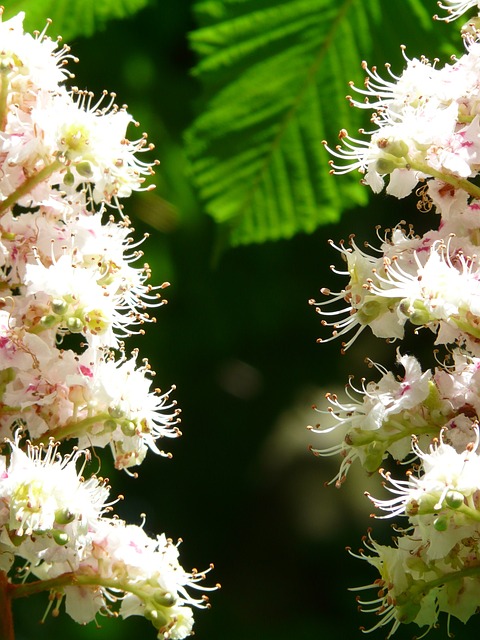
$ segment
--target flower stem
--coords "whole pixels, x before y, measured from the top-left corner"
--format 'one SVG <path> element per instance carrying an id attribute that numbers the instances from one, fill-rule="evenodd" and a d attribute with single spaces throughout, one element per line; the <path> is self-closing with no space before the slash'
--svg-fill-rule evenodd
<path id="1" fill-rule="evenodd" d="M 466 192 L 476 199 L 480 199 L 480 187 L 479 187 L 466 179 L 438 171 L 425 163 L 411 161 L 407 158 L 409 168 L 424 173 L 440 180 L 445 183 L 450 184 L 456 189 L 462 190 Z"/>
<path id="2" fill-rule="evenodd" d="M 52 430 L 46 433 L 33 441 L 32 444 L 36 446 L 41 445 L 47 445 L 50 439 L 61 441 L 72 437 L 81 438 L 91 426 L 104 422 L 110 419 L 111 420 L 110 414 L 106 413 L 98 414 L 79 421 L 70 423 Z"/>
<path id="3" fill-rule="evenodd" d="M 46 179 L 57 170 L 64 166 L 59 160 L 55 160 L 52 164 L 46 166 L 42 169 L 28 178 L 13 192 L 4 200 L 0 204 L 0 215 L 2 214 L 17 202 L 22 197 L 28 194 L 33 188 Z"/>
<path id="4" fill-rule="evenodd" d="M 115 578 L 106 578 L 89 571 L 88 573 L 83 573 L 68 572 L 54 578 L 23 583 L 16 585 L 9 585 L 11 591 L 10 598 L 15 599 L 29 596 L 46 591 L 57 591 L 62 592 L 63 588 L 67 586 L 88 586 L 99 587 L 132 593 L 140 598 L 142 597 L 142 591 L 129 581 L 122 581 Z M 0 640 L 4 638 L 0 636 Z"/>
<path id="5" fill-rule="evenodd" d="M 460 506 L 460 508 L 456 510 L 461 513 L 475 521 L 479 522 L 480 520 L 480 513 L 477 509 L 473 508 L 470 507 L 464 504 Z"/>
<path id="6" fill-rule="evenodd" d="M 0 130 L 3 131 L 5 130 L 7 118 L 7 100 L 9 91 L 9 84 L 8 77 L 10 70 L 4 67 L 0 71 Z"/>
<path id="7" fill-rule="evenodd" d="M 0 640 L 14 640 L 14 631 L 12 611 L 11 603 L 13 586 L 9 582 L 6 573 L 0 570 Z"/>
<path id="8" fill-rule="evenodd" d="M 427 582 L 418 587 L 413 586 L 411 591 L 415 590 L 425 594 L 429 592 L 433 588 L 442 586 L 447 583 L 469 577 L 479 577 L 480 573 L 480 568 L 479 564 L 474 566 L 471 566 L 449 573 L 443 575 L 437 578 Z"/>

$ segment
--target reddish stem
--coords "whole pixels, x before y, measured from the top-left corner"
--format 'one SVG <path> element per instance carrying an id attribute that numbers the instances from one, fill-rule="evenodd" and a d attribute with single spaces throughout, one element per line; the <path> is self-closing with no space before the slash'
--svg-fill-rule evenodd
<path id="1" fill-rule="evenodd" d="M 12 587 L 8 580 L 6 573 L 0 570 L 0 640 L 14 640 L 14 630 L 11 599 Z"/>

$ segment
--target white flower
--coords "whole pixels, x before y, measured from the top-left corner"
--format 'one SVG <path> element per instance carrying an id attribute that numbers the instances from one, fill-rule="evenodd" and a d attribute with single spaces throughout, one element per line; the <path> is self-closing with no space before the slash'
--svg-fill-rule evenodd
<path id="1" fill-rule="evenodd" d="M 358 555 L 350 552 L 353 556 L 366 561 L 379 571 L 380 576 L 370 584 L 350 589 L 361 592 L 371 589 L 375 589 L 375 594 L 372 600 L 364 600 L 362 596 L 357 596 L 357 601 L 361 612 L 373 613 L 380 618 L 368 632 L 392 623 L 388 638 L 392 636 L 402 623 L 415 622 L 419 627 L 427 626 L 431 628 L 436 624 L 438 617 L 438 608 L 436 604 L 438 589 L 434 587 L 430 588 L 425 579 L 433 578 L 434 574 L 419 562 L 417 567 L 412 561 L 412 550 L 409 538 L 400 538 L 398 546 L 392 547 L 381 545 L 374 541 L 370 535 L 362 540 L 364 545 L 371 555 L 367 555 L 362 548 Z"/>
<path id="2" fill-rule="evenodd" d="M 370 138 L 365 140 L 353 138 L 343 129 L 339 134 L 342 144 L 332 149 L 324 142 L 327 149 L 334 157 L 344 161 L 341 165 L 331 161 L 332 173 L 341 174 L 357 169 L 364 175 L 363 181 L 376 193 L 383 189 L 385 176 L 390 176 L 386 192 L 401 199 L 410 193 L 419 180 L 432 176 L 452 185 L 454 189 L 461 187 L 475 197 L 479 197 L 479 189 L 465 179 L 476 175 L 480 161 L 480 145 L 478 135 L 479 84 L 477 67 L 479 42 L 469 40 L 466 54 L 452 64 L 439 69 L 425 58 L 409 60 L 403 51 L 407 66 L 401 76 L 395 76 L 387 66 L 390 77 L 385 81 L 374 67 L 370 70 L 365 62 L 362 66 L 368 72 L 364 88 L 351 87 L 358 93 L 365 96 L 365 102 L 361 103 L 349 97 L 353 106 L 375 110 L 371 118 L 377 129 L 365 133 Z"/>
<path id="3" fill-rule="evenodd" d="M 10 86 L 9 97 L 10 101 L 22 104 L 25 100 L 30 104 L 34 99 L 34 91 L 40 88 L 55 91 L 62 82 L 71 75 L 65 70 L 65 60 L 74 59 L 69 53 L 69 48 L 65 45 L 57 51 L 58 41 L 52 40 L 45 35 L 45 30 L 36 37 L 23 32 L 24 11 L 8 20 L 0 22 L 0 40 L 2 44 L 2 50 L 0 55 L 1 65 L 9 70 L 7 75 Z"/>
<path id="4" fill-rule="evenodd" d="M 470 435 L 475 439 L 464 451 L 459 452 L 443 441 L 443 437 L 430 446 L 430 453 L 424 453 L 414 442 L 413 451 L 421 460 L 422 470 L 418 475 L 411 473 L 407 481 L 394 480 L 389 473 L 381 472 L 387 483 L 386 488 L 396 496 L 390 500 L 376 499 L 369 496 L 375 506 L 387 512 L 387 517 L 394 515 L 406 515 L 415 529 L 414 538 L 419 546 L 423 546 L 427 560 L 443 559 L 448 555 L 455 545 L 471 536 L 477 536 L 480 518 L 476 496 L 480 488 L 480 458 L 476 452 L 478 445 L 478 426 L 473 426 Z"/>
<path id="5" fill-rule="evenodd" d="M 347 350 L 362 331 L 368 325 L 377 337 L 391 337 L 402 338 L 404 321 L 397 314 L 392 312 L 392 306 L 389 301 L 384 301 L 380 297 L 370 294 L 371 285 L 378 280 L 378 273 L 382 271 L 383 267 L 382 259 L 368 255 L 358 248 L 352 236 L 349 241 L 351 248 L 345 248 L 343 241 L 337 246 L 330 240 L 331 245 L 340 252 L 347 263 L 347 271 L 341 271 L 331 268 L 336 274 L 349 276 L 349 283 L 342 291 L 333 293 L 327 288 L 321 289 L 321 293 L 327 296 L 334 296 L 325 302 L 317 302 L 313 299 L 308 302 L 316 307 L 316 312 L 323 317 L 334 318 L 333 323 L 322 318 L 322 326 L 333 326 L 332 338 L 322 339 L 318 342 L 326 342 L 355 330 L 354 335 L 346 342 L 342 342 L 342 350 Z M 345 301 L 347 306 L 331 311 L 329 305 Z"/>
<path id="6" fill-rule="evenodd" d="M 324 449 L 310 447 L 312 452 L 319 456 L 342 455 L 342 460 L 340 470 L 333 480 L 338 487 L 345 479 L 350 466 L 357 458 L 369 473 L 375 472 L 388 452 L 397 460 L 402 460 L 411 453 L 410 445 L 411 435 L 419 430 L 423 433 L 437 434 L 438 427 L 433 420 L 429 421 L 428 412 L 423 406 L 431 392 L 431 371 L 422 372 L 418 362 L 413 356 L 402 356 L 397 352 L 397 361 L 405 370 L 404 377 L 398 378 L 378 365 L 374 365 L 382 373 L 382 377 L 378 383 L 371 381 L 367 383 L 362 378 L 362 389 L 355 388 L 351 378 L 347 389 L 348 401 L 340 401 L 336 394 L 326 394 L 326 398 L 330 405 L 326 412 L 335 422 L 333 426 L 326 428 L 310 428 L 313 432 L 321 435 L 337 430 L 341 432 L 342 440 L 340 444 Z M 352 393 L 361 397 L 358 401 Z"/>
<path id="7" fill-rule="evenodd" d="M 434 179 L 427 182 L 428 195 L 431 199 L 437 210 L 442 215 L 442 219 L 451 221 L 457 224 L 462 221 L 462 215 L 468 211 L 468 202 L 469 196 L 465 191 L 453 188 L 452 186 L 439 180 Z M 464 235 L 460 229 L 457 228 L 453 231 L 459 235 Z"/>
<path id="8" fill-rule="evenodd" d="M 67 186 L 74 188 L 83 183 L 93 184 L 93 196 L 96 202 L 109 201 L 115 197 L 127 197 L 135 190 L 141 189 L 146 176 L 152 175 L 154 163 L 141 162 L 134 154 L 152 149 L 147 144 L 145 136 L 131 142 L 126 138 L 127 126 L 134 121 L 124 108 L 117 108 L 113 102 L 115 96 L 112 95 L 106 105 L 102 104 L 107 94 L 95 102 L 92 94 L 88 92 L 78 92 L 71 95 L 65 92 L 53 94 L 48 105 L 39 104 L 32 111 L 32 127 L 40 132 L 44 150 L 51 158 L 60 157 L 65 163 L 67 171 L 64 181 Z"/>
<path id="9" fill-rule="evenodd" d="M 177 425 L 180 421 L 176 402 L 170 399 L 170 392 L 163 393 L 158 389 L 151 390 L 150 376 L 154 375 L 147 363 L 142 366 L 136 366 L 137 351 L 128 361 L 125 357 L 117 361 L 110 357 L 103 357 L 97 352 L 88 351 L 83 354 L 78 366 L 81 373 L 81 380 L 78 374 L 67 380 L 68 384 L 77 385 L 76 397 L 78 398 L 75 411 L 80 427 L 82 419 L 89 425 L 88 431 L 77 433 L 80 446 L 104 446 L 110 443 L 117 468 L 125 468 L 141 463 L 148 448 L 158 454 L 163 453 L 157 448 L 156 440 L 165 437 L 176 437 L 181 435 Z"/>
<path id="10" fill-rule="evenodd" d="M 87 544 L 87 538 L 109 506 L 107 502 L 108 490 L 104 482 L 93 477 L 86 481 L 82 479 L 83 467 L 76 469 L 79 459 L 88 457 L 87 452 L 78 450 L 62 458 L 56 445 L 52 444 L 45 448 L 27 445 L 27 452 L 22 451 L 17 442 L 10 442 L 11 452 L 8 464 L 0 477 L 0 513 L 1 523 L 8 536 L 3 535 L 3 542 L 10 541 L 15 553 L 37 564 L 48 555 L 52 559 L 60 548 L 62 562 L 69 561 L 73 568 Z"/>
<path id="11" fill-rule="evenodd" d="M 443 17 L 435 16 L 435 19 L 442 20 L 450 22 L 456 19 L 471 8 L 476 7 L 480 10 L 480 2 L 477 0 L 442 0 L 447 4 L 443 4 L 442 1 L 438 1 L 438 5 L 442 10 L 447 11 L 448 15 Z"/>
<path id="12" fill-rule="evenodd" d="M 415 326 L 426 326 L 437 333 L 437 344 L 456 343 L 465 343 L 474 354 L 479 350 L 476 344 L 478 335 L 477 318 L 480 314 L 480 287 L 479 266 L 477 255 L 465 255 L 462 246 L 469 250 L 470 240 L 458 239 L 451 236 L 446 241 L 436 240 L 411 254 L 413 261 L 405 261 L 403 256 L 384 259 L 384 275 L 378 272 L 375 279 L 369 283 L 369 293 L 388 300 L 390 305 L 395 305 L 399 318 L 409 319 Z"/>
<path id="13" fill-rule="evenodd" d="M 67 613 L 79 622 L 86 623 L 93 619 L 102 604 L 105 611 L 113 615 L 113 604 L 120 598 L 119 615 L 125 618 L 134 615 L 141 615 L 150 620 L 158 632 L 158 639 L 181 640 L 192 632 L 193 620 L 191 606 L 205 608 L 209 599 L 204 595 L 197 599 L 190 595 L 188 589 L 212 590 L 198 585 L 204 578 L 204 574 L 185 572 L 179 563 L 178 547 L 163 535 L 149 539 L 142 527 L 127 525 L 118 520 L 104 521 L 95 531 L 91 549 L 91 556 L 86 558 L 77 570 L 74 581 L 75 586 L 65 589 Z"/>

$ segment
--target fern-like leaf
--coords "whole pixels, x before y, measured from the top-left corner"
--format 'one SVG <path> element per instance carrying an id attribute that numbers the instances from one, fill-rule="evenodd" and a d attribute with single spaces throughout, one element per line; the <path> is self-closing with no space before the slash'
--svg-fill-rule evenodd
<path id="1" fill-rule="evenodd" d="M 50 30 L 52 37 L 60 34 L 65 41 L 69 41 L 79 36 L 89 37 L 95 32 L 103 28 L 110 19 L 122 19 L 132 15 L 147 5 L 150 0 L 10 0 L 5 9 L 4 18 L 8 19 L 20 11 L 25 11 L 26 15 L 24 25 L 26 31 L 42 30 L 47 19 L 51 19 L 53 24 Z"/>
<path id="2" fill-rule="evenodd" d="M 311 232 L 320 225 L 337 220 L 344 209 L 367 203 L 368 191 L 359 182 L 359 174 L 335 178 L 329 174 L 328 156 L 322 145 L 323 138 L 333 144 L 340 129 L 349 126 L 354 132 L 365 115 L 349 108 L 345 96 L 350 78 L 360 85 L 363 80 L 359 62 L 370 58 L 380 44 L 399 59 L 400 37 L 416 40 L 434 26 L 422 0 L 395 2 L 377 0 L 198 0 L 195 6 L 200 28 L 191 34 L 191 44 L 200 58 L 195 72 L 204 86 L 204 109 L 186 134 L 186 145 L 193 178 L 208 213 L 228 230 L 230 244 L 235 245 L 290 237 L 300 231 Z"/>

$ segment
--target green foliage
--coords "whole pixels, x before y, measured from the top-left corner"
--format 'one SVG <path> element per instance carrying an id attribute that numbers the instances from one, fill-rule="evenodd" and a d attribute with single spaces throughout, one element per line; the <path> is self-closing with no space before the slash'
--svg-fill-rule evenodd
<path id="1" fill-rule="evenodd" d="M 24 25 L 26 31 L 42 30 L 47 18 L 52 20 L 53 24 L 49 32 L 52 36 L 61 35 L 64 40 L 68 41 L 79 36 L 87 37 L 103 28 L 110 19 L 122 19 L 130 16 L 146 6 L 150 0 L 11 0 L 5 8 L 4 17 L 9 18 L 21 11 L 25 11 L 26 15 Z"/>
<path id="2" fill-rule="evenodd" d="M 345 98 L 349 79 L 361 86 L 364 78 L 359 64 L 381 50 L 379 64 L 388 54 L 398 72 L 402 67 L 398 36 L 408 34 L 409 57 L 421 54 L 424 41 L 440 50 L 440 40 L 445 38 L 444 24 L 433 23 L 431 16 L 436 10 L 435 2 L 412 0 L 389 2 L 381 0 L 197 0 L 195 10 L 199 28 L 190 35 L 191 43 L 199 58 L 195 71 L 204 88 L 198 117 L 186 134 L 186 143 L 193 179 L 207 212 L 224 228 L 230 244 L 236 245 L 290 237 L 299 232 L 312 232 L 320 225 L 336 221 L 344 210 L 367 202 L 368 191 L 359 184 L 360 175 L 356 172 L 338 179 L 329 174 L 328 155 L 321 144 L 324 139 L 334 146 L 339 129 L 348 127 L 351 133 L 365 123 L 366 114 L 350 108 Z"/>

